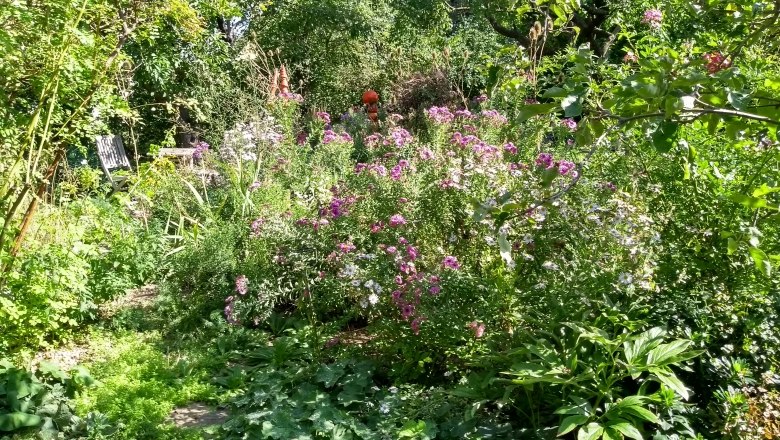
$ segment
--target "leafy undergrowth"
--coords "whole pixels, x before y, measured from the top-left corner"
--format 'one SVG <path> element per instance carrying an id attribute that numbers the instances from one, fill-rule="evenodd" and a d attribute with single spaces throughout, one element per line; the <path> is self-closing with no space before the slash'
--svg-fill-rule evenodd
<path id="1" fill-rule="evenodd" d="M 96 412 L 106 415 L 109 426 L 104 433 L 111 439 L 203 439 L 203 430 L 176 427 L 169 419 L 172 409 L 193 402 L 202 402 L 213 406 L 220 403 L 219 389 L 212 383 L 210 371 L 215 365 L 201 344 L 170 344 L 157 330 L 139 333 L 119 331 L 114 333 L 98 332 L 91 337 L 90 343 L 95 349 L 93 360 L 86 364 L 98 384 L 81 395 L 77 402 L 77 410 L 80 415 Z"/>

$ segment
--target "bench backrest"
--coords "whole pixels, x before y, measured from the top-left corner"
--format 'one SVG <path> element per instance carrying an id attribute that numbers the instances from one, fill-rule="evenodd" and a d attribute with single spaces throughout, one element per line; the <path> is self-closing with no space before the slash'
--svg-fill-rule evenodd
<path id="1" fill-rule="evenodd" d="M 97 136 L 96 141 L 97 141 L 98 155 L 103 166 L 106 171 L 122 168 L 128 169 L 131 167 L 130 162 L 127 156 L 120 136 L 112 135 L 105 136 Z"/>

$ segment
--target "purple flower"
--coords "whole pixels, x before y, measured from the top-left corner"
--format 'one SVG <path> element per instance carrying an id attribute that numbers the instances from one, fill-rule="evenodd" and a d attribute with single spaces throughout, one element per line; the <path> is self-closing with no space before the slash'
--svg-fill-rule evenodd
<path id="1" fill-rule="evenodd" d="M 415 335 L 419 335 L 421 322 L 422 322 L 424 318 L 423 318 L 417 317 L 419 318 L 415 318 L 411 323 L 410 326 Z"/>
<path id="2" fill-rule="evenodd" d="M 368 165 L 364 163 L 357 163 L 355 166 L 354 170 L 355 174 L 360 174 L 360 173 L 368 168 Z"/>
<path id="3" fill-rule="evenodd" d="M 241 275 L 236 278 L 235 283 L 235 289 L 240 295 L 244 295 L 247 293 L 248 287 L 248 279 L 245 275 Z"/>
<path id="4" fill-rule="evenodd" d="M 426 147 L 424 147 L 420 150 L 419 155 L 422 160 L 430 160 L 434 159 L 434 155 L 433 151 Z"/>
<path id="5" fill-rule="evenodd" d="M 475 338 L 480 338 L 483 336 L 485 329 L 485 325 L 476 321 L 471 322 L 467 325 L 474 331 Z"/>
<path id="6" fill-rule="evenodd" d="M 307 142 L 308 138 L 308 134 L 304 131 L 302 131 L 297 134 L 296 139 L 296 144 L 299 145 L 303 145 Z"/>
<path id="7" fill-rule="evenodd" d="M 208 153 L 210 145 L 205 142 L 201 141 L 196 144 L 196 145 L 194 150 L 192 156 L 195 160 L 200 160 L 207 151 Z"/>
<path id="8" fill-rule="evenodd" d="M 504 150 L 510 154 L 515 155 L 513 154 L 517 154 L 518 150 L 516 146 L 511 142 L 507 142 L 509 143 L 504 144 Z"/>
<path id="9" fill-rule="evenodd" d="M 652 29 L 659 29 L 661 26 L 663 15 L 662 11 L 655 9 L 649 9 L 644 12 L 641 22 L 647 25 Z"/>
<path id="10" fill-rule="evenodd" d="M 380 134 L 374 133 L 364 138 L 364 143 L 366 146 L 373 147 L 377 145 L 378 145 L 382 138 Z"/>
<path id="11" fill-rule="evenodd" d="M 395 127 L 391 132 L 389 138 L 384 139 L 384 144 L 387 145 L 393 144 L 397 148 L 402 148 L 407 144 L 413 141 L 413 138 L 409 132 L 405 129 L 401 127 Z"/>
<path id="12" fill-rule="evenodd" d="M 394 277 L 394 282 L 399 285 L 403 285 L 404 283 L 403 277 L 400 275 L 398 275 Z"/>
<path id="13" fill-rule="evenodd" d="M 226 305 L 224 309 L 224 314 L 226 319 L 229 324 L 236 325 L 240 322 L 235 318 L 234 313 L 233 298 L 231 295 L 226 302 Z"/>
<path id="14" fill-rule="evenodd" d="M 415 309 L 414 305 L 408 303 L 403 305 L 402 310 L 402 315 L 405 320 L 407 320 L 412 316 L 414 315 Z"/>
<path id="15" fill-rule="evenodd" d="M 429 288 L 429 292 L 433 295 L 437 295 L 440 294 L 441 290 L 441 287 L 438 285 L 434 285 Z"/>
<path id="16" fill-rule="evenodd" d="M 454 116 L 460 118 L 469 119 L 473 117 L 472 113 L 467 109 L 460 109 L 455 111 Z"/>
<path id="17" fill-rule="evenodd" d="M 262 227 L 266 220 L 262 218 L 258 218 L 252 222 L 251 227 L 252 232 L 252 236 L 257 237 L 260 235 Z"/>
<path id="18" fill-rule="evenodd" d="M 577 129 L 577 122 L 570 118 L 566 118 L 561 121 L 561 124 L 566 128 L 573 132 Z"/>
<path id="19" fill-rule="evenodd" d="M 288 92 L 284 92 L 279 94 L 279 97 L 289 101 L 300 102 L 304 101 L 302 95 L 294 93 Z"/>
<path id="20" fill-rule="evenodd" d="M 474 98 L 474 101 L 478 103 L 482 103 L 487 101 L 488 100 L 488 96 L 484 94 L 482 94 Z"/>
<path id="21" fill-rule="evenodd" d="M 396 227 L 407 224 L 406 223 L 406 219 L 401 215 L 399 214 L 395 214 L 390 217 L 389 221 L 389 225 L 392 227 Z"/>
<path id="22" fill-rule="evenodd" d="M 455 256 L 446 256 L 443 261 L 443 266 L 450 269 L 457 270 L 460 268 L 460 264 Z"/>
<path id="23" fill-rule="evenodd" d="M 554 162 L 552 154 L 548 153 L 540 153 L 537 158 L 535 162 L 537 166 L 542 167 L 548 169 L 554 167 Z"/>
<path id="24" fill-rule="evenodd" d="M 390 175 L 391 179 L 396 180 L 396 181 L 401 179 L 402 174 L 402 167 L 399 165 L 395 165 L 391 170 Z"/>
<path id="25" fill-rule="evenodd" d="M 406 250 L 407 252 L 408 257 L 411 261 L 415 261 L 418 258 L 419 254 L 417 249 L 413 246 L 407 246 Z"/>
<path id="26" fill-rule="evenodd" d="M 323 134 L 322 144 L 329 144 L 339 139 L 339 137 L 333 130 L 327 129 L 326 129 Z"/>
<path id="27" fill-rule="evenodd" d="M 342 253 L 348 253 L 356 249 L 356 248 L 353 244 L 346 242 L 348 243 L 339 243 L 337 246 Z"/>
<path id="28" fill-rule="evenodd" d="M 341 139 L 345 142 L 352 142 L 353 140 L 353 139 L 349 133 L 344 132 L 340 134 Z"/>
<path id="29" fill-rule="evenodd" d="M 432 120 L 437 123 L 442 124 L 447 124 L 453 121 L 454 116 L 447 107 L 441 107 L 433 106 L 426 110 L 426 115 Z"/>
<path id="30" fill-rule="evenodd" d="M 253 192 L 258 189 L 262 186 L 260 182 L 256 181 L 255 181 L 248 187 L 248 191 Z"/>
<path id="31" fill-rule="evenodd" d="M 558 168 L 559 172 L 561 175 L 565 175 L 572 171 L 576 166 L 573 162 L 564 160 L 562 160 L 558 162 Z"/>
<path id="32" fill-rule="evenodd" d="M 329 113 L 325 112 L 316 112 L 315 115 L 318 119 L 322 121 L 327 125 L 331 124 L 331 119 Z"/>
<path id="33" fill-rule="evenodd" d="M 397 252 L 397 248 L 394 246 L 390 246 L 386 248 L 386 252 L 391 255 L 396 253 Z"/>
<path id="34" fill-rule="evenodd" d="M 481 113 L 482 118 L 487 120 L 490 123 L 494 125 L 502 125 L 507 123 L 508 121 L 506 117 L 502 115 L 496 110 L 483 110 Z"/>

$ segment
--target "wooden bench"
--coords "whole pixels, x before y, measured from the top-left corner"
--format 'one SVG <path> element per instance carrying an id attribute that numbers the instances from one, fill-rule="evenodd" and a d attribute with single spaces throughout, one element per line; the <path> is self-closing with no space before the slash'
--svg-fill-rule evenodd
<path id="1" fill-rule="evenodd" d="M 96 140 L 99 159 L 103 170 L 112 186 L 113 190 L 117 191 L 121 189 L 126 185 L 127 181 L 125 176 L 116 176 L 112 174 L 113 171 L 121 169 L 126 170 L 131 170 L 130 162 L 126 154 L 121 137 L 116 135 L 108 135 L 104 136 L 97 136 Z"/>
<path id="2" fill-rule="evenodd" d="M 180 163 L 185 166 L 192 167 L 194 164 L 193 154 L 195 153 L 196 148 L 161 148 L 158 153 L 158 157 L 168 157 L 175 161 Z"/>

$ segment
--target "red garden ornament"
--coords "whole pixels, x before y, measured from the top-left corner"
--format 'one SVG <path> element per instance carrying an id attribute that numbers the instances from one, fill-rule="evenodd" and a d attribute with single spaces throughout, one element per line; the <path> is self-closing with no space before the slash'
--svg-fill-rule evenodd
<path id="1" fill-rule="evenodd" d="M 369 89 L 363 93 L 362 98 L 362 102 L 366 107 L 366 111 L 370 120 L 376 123 L 378 120 L 378 104 L 379 96 L 377 92 L 371 89 Z"/>

